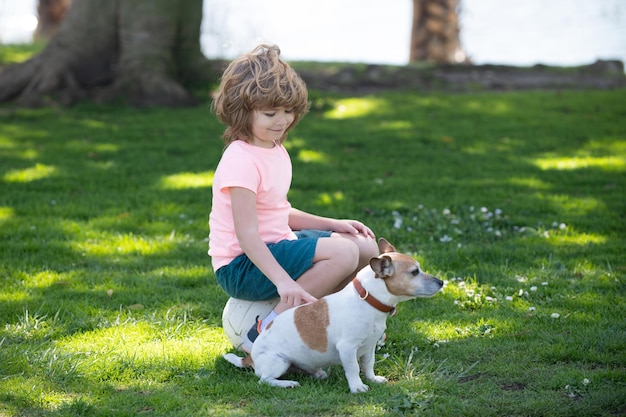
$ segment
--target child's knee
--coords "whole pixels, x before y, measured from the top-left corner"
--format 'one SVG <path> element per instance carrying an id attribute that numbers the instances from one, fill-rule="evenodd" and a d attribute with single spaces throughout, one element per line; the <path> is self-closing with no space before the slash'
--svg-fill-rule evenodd
<path id="1" fill-rule="evenodd" d="M 348 273 L 353 270 L 356 269 L 359 263 L 360 251 L 357 244 L 347 239 L 337 239 L 332 241 L 334 245 L 333 256 L 333 261 L 337 266 L 341 266 Z"/>
<path id="2" fill-rule="evenodd" d="M 360 252 L 362 257 L 366 258 L 368 260 L 379 255 L 379 249 L 375 239 L 369 238 L 371 239 L 367 239 Z"/>
<path id="3" fill-rule="evenodd" d="M 359 269 L 368 264 L 372 258 L 378 257 L 379 253 L 379 250 L 375 239 L 369 238 L 359 243 L 358 247 L 359 251 Z"/>

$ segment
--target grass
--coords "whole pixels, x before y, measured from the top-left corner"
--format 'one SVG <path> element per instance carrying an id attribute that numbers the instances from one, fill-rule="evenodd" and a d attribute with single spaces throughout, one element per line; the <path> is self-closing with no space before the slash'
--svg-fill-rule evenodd
<path id="1" fill-rule="evenodd" d="M 18 110 L 0 107 L 0 416 L 85 416 L 324 415 L 613 416 L 626 414 L 626 275 L 626 198 L 626 90 L 611 91 L 481 92 L 461 94 L 395 92 L 363 97 L 338 96 L 312 91 L 313 108 L 286 142 L 295 164 L 291 199 L 294 206 L 323 215 L 360 218 L 402 250 L 418 258 L 426 270 L 448 281 L 444 291 L 431 299 L 401 304 L 398 315 L 388 320 L 387 340 L 378 353 L 377 372 L 392 380 L 364 394 L 350 395 L 341 367 L 333 367 L 326 382 L 297 376 L 304 387 L 287 391 L 260 385 L 253 373 L 235 369 L 220 357 L 231 349 L 221 329 L 221 312 L 227 298 L 216 285 L 206 252 L 212 174 L 221 153 L 220 128 L 205 104 L 195 109 L 138 109 L 116 106 Z"/>

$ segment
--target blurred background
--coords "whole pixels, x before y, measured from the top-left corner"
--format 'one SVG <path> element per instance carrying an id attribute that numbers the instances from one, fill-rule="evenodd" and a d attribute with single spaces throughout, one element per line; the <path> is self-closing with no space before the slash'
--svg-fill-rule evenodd
<path id="1" fill-rule="evenodd" d="M 281 47 L 284 57 L 289 60 L 334 61 L 404 65 L 408 63 L 412 8 L 412 0 L 391 0 L 384 3 L 362 0 L 298 0 L 296 8 L 291 0 L 204 0 L 204 12 L 201 43 L 204 54 L 210 58 L 232 58 L 251 49 L 260 42 L 276 43 Z M 618 59 L 626 62 L 626 0 L 507 0 L 461 0 L 460 17 L 462 47 L 474 64 L 501 64 L 523 66 L 538 64 L 566 66 L 588 64 L 598 59 Z M 36 0 L 0 0 L 0 43 L 30 43 L 37 23 Z"/>

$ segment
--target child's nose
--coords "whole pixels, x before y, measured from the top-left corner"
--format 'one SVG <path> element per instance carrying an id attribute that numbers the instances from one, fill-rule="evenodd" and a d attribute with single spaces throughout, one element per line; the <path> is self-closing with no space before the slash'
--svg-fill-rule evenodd
<path id="1" fill-rule="evenodd" d="M 284 114 L 283 114 L 278 118 L 277 123 L 280 125 L 284 125 L 288 124 L 289 120 L 288 121 L 288 116 Z"/>

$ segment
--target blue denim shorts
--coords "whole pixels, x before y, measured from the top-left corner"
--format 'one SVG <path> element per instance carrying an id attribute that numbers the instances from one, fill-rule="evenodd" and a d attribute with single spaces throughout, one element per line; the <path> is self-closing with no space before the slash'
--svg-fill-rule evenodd
<path id="1" fill-rule="evenodd" d="M 256 266 L 246 255 L 242 254 L 234 259 L 227 265 L 220 267 L 216 272 L 217 281 L 221 288 L 231 297 L 253 301 L 268 300 L 279 296 L 276 287 Z M 317 241 L 320 238 L 330 237 L 332 232 L 316 230 L 304 230 L 295 232 L 298 239 L 294 240 L 285 240 L 267 245 L 270 251 L 278 262 L 295 281 L 305 272 L 312 267 Z"/>

